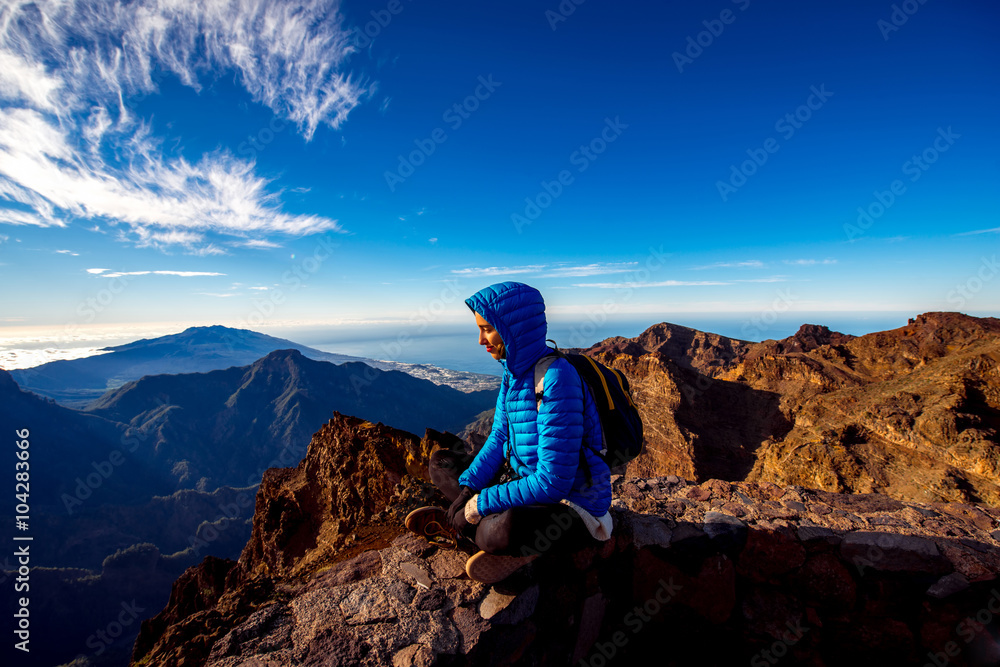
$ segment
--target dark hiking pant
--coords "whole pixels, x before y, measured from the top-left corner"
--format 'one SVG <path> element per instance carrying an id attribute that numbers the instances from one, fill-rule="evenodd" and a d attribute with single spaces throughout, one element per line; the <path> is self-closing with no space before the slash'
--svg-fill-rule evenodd
<path id="1" fill-rule="evenodd" d="M 478 525 L 466 527 L 468 534 L 483 551 L 499 555 L 521 556 L 571 552 L 598 543 L 591 535 L 577 512 L 564 504 L 516 506 L 500 513 L 484 516 Z M 460 493 L 459 476 L 472 462 L 474 455 L 445 449 L 432 451 L 428 473 L 434 483 L 450 501 L 454 501 Z"/>

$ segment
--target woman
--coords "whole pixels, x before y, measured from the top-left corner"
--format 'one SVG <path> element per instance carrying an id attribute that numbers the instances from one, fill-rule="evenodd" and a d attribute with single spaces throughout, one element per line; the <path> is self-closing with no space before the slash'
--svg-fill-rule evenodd
<path id="1" fill-rule="evenodd" d="M 611 501 L 610 470 L 598 452 L 602 449 L 601 424 L 592 396 L 578 374 L 566 360 L 556 357 L 544 372 L 543 397 L 536 397 L 536 363 L 555 352 L 546 346 L 546 323 L 543 298 L 537 290 L 523 283 L 505 282 L 485 288 L 466 300 L 479 326 L 479 342 L 504 368 L 491 433 L 473 460 L 443 449 L 431 454 L 430 477 L 452 503 L 446 514 L 438 508 L 420 508 L 407 517 L 407 527 L 425 535 L 443 523 L 472 536 L 481 550 L 469 559 L 466 569 L 470 577 L 486 583 L 497 582 L 556 545 L 561 549 L 570 549 L 610 537 L 612 526 L 609 510 Z"/>

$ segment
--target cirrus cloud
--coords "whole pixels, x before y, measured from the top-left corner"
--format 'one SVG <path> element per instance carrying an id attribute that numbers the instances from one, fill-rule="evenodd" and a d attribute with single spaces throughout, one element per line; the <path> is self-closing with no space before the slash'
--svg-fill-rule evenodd
<path id="1" fill-rule="evenodd" d="M 285 213 L 273 182 L 257 174 L 255 164 L 219 150 L 189 159 L 167 152 L 151 120 L 138 116 L 137 102 L 158 92 L 163 77 L 173 77 L 194 90 L 202 90 L 207 73 L 231 72 L 249 99 L 269 107 L 276 116 L 296 124 L 306 141 L 322 126 L 338 129 L 375 87 L 349 74 L 344 64 L 353 50 L 336 1 L 310 0 L 295 3 L 231 0 L 208 0 L 193 3 L 152 0 L 121 2 L 101 0 L 41 0 L 0 5 L 0 224 L 58 227 L 80 220 L 118 228 L 120 238 L 139 246 L 180 247 L 194 254 L 221 254 L 226 252 L 203 237 L 208 234 L 260 240 L 270 234 L 303 235 L 342 230 L 336 220 L 320 216 Z"/>

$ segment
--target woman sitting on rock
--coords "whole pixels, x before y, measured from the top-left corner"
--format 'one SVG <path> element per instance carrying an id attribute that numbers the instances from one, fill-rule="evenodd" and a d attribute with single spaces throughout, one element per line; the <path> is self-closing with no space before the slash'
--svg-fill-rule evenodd
<path id="1" fill-rule="evenodd" d="M 536 400 L 535 363 L 553 352 L 546 344 L 546 323 L 543 298 L 537 290 L 523 283 L 505 282 L 486 287 L 465 301 L 474 313 L 479 330 L 479 342 L 504 368 L 491 434 L 474 458 L 445 449 L 431 452 L 430 478 L 452 503 L 447 511 L 430 506 L 413 511 L 406 519 L 407 528 L 426 536 L 445 525 L 473 540 L 481 550 L 470 558 L 465 567 L 470 578 L 487 583 L 498 582 L 535 558 L 553 549 L 568 550 L 609 539 L 612 531 L 610 469 L 598 452 L 602 449 L 601 423 L 593 398 L 576 371 L 567 360 L 556 357 L 544 374 L 544 396 Z"/>

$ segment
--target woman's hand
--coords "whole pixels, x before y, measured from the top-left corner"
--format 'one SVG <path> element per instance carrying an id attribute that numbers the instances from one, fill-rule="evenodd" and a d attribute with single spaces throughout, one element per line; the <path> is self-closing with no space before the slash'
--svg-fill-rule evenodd
<path id="1" fill-rule="evenodd" d="M 465 505 L 475 495 L 469 487 L 463 486 L 458 496 L 448 509 L 446 515 L 449 522 L 455 529 L 461 531 L 468 523 L 465 516 Z"/>

